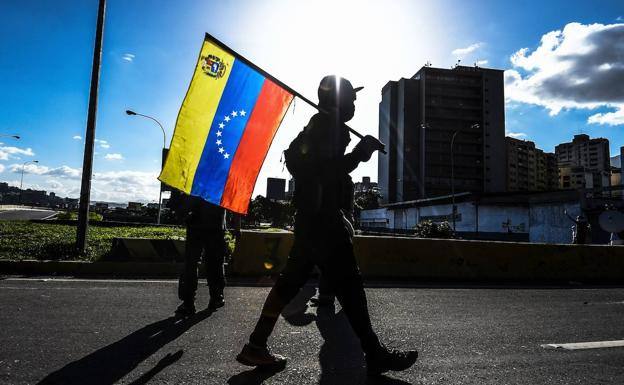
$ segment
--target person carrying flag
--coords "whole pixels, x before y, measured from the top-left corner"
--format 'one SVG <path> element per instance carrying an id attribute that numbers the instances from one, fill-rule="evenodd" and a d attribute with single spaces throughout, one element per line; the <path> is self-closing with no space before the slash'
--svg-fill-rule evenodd
<path id="1" fill-rule="evenodd" d="M 383 150 L 384 145 L 371 135 L 365 136 L 350 153 L 344 154 L 350 139 L 348 128 L 344 123 L 354 117 L 356 94 L 361 88 L 354 88 L 349 81 L 332 75 L 323 78 L 318 91 L 320 112 L 314 115 L 308 124 L 285 152 L 286 165 L 295 179 L 295 192 L 294 203 L 297 210 L 294 229 L 295 241 L 286 265 L 267 297 L 260 316 L 248 342 L 236 358 L 240 363 L 251 366 L 269 366 L 286 364 L 286 358 L 270 352 L 266 344 L 282 310 L 295 296 L 307 280 L 314 266 L 318 266 L 322 275 L 330 284 L 362 346 L 365 356 L 368 373 L 374 375 L 391 370 L 405 370 L 415 363 L 418 355 L 416 350 L 404 351 L 390 350 L 381 343 L 372 327 L 362 280 L 354 254 L 352 240 L 354 232 L 352 224 L 344 215 L 345 203 L 352 203 L 353 195 L 350 173 L 362 162 L 368 161 L 375 151 Z"/>

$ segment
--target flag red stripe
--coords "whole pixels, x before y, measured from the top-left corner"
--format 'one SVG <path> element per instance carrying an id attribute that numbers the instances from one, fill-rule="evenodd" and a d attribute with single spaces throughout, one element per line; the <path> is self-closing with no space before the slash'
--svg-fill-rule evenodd
<path id="1" fill-rule="evenodd" d="M 246 213 L 256 180 L 274 136 L 289 105 L 294 96 L 268 79 L 266 79 L 263 85 L 252 113 L 248 121 L 232 162 L 221 200 L 221 206 L 238 213 Z"/>

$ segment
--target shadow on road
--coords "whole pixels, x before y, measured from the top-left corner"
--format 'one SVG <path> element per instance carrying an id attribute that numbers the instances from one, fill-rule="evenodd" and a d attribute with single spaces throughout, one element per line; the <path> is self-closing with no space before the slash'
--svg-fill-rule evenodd
<path id="1" fill-rule="evenodd" d="M 299 292 L 295 298 L 286 306 L 282 313 L 282 316 L 290 325 L 302 327 L 311 324 L 316 318 L 315 313 L 308 313 L 308 302 L 316 293 L 316 286 L 305 285 Z"/>
<path id="2" fill-rule="evenodd" d="M 364 358 L 359 341 L 342 311 L 335 315 L 335 306 L 318 307 L 315 314 L 308 311 L 308 301 L 317 292 L 314 286 L 306 285 L 284 310 L 282 315 L 287 322 L 294 326 L 305 326 L 315 321 L 319 331 L 324 340 L 319 355 L 321 374 L 318 385 L 343 384 L 391 385 L 412 385 L 408 382 L 385 376 L 367 376 L 364 363 Z M 282 371 L 285 367 L 263 368 L 258 367 L 232 376 L 228 381 L 228 385 L 259 385 L 274 375 Z"/>
<path id="3" fill-rule="evenodd" d="M 342 310 L 336 314 L 334 306 L 318 307 L 316 321 L 318 329 L 324 341 L 319 353 L 319 361 L 321 369 L 321 375 L 318 385 L 343 384 L 394 385 L 412 385 L 408 382 L 385 376 L 368 376 L 365 369 L 364 358 L 360 343 Z"/>
<path id="4" fill-rule="evenodd" d="M 255 369 L 245 371 L 233 376 L 226 382 L 230 385 L 258 385 L 262 384 L 265 380 L 282 371 L 285 367 L 285 365 L 280 365 L 282 366 L 278 366 L 263 368 L 259 367 L 253 368 Z"/>
<path id="5" fill-rule="evenodd" d="M 206 309 L 197 313 L 193 317 L 182 319 L 171 317 L 148 325 L 113 343 L 69 364 L 47 376 L 37 384 L 42 385 L 50 385 L 55 384 L 72 385 L 95 384 L 99 385 L 114 384 L 134 369 L 140 363 L 164 346 L 177 338 L 192 327 L 210 316 L 214 311 Z M 144 384 L 166 367 L 179 360 L 183 353 L 181 350 L 173 354 L 168 354 L 153 368 L 134 381 L 135 385 Z"/>

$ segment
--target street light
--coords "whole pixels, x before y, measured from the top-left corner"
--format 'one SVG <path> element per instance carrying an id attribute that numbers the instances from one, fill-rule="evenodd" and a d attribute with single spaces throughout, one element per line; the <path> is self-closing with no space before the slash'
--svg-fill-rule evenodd
<path id="1" fill-rule="evenodd" d="M 22 204 L 22 200 L 23 182 L 24 172 L 25 166 L 29 163 L 39 163 L 38 160 L 31 160 L 33 161 L 28 161 L 23 163 L 21 170 L 20 192 L 20 196 L 19 201 L 20 205 Z"/>
<path id="2" fill-rule="evenodd" d="M 167 149 L 166 148 L 166 133 L 161 123 L 156 119 L 150 116 L 138 113 L 131 110 L 125 110 L 126 114 L 130 116 L 141 116 L 149 119 L 155 122 L 161 128 L 163 135 L 163 150 Z M 161 212 L 162 190 L 162 186 L 159 186 L 159 200 L 158 205 L 157 224 L 160 224 L 161 220 Z"/>
<path id="3" fill-rule="evenodd" d="M 21 138 L 19 135 L 5 134 L 0 134 L 0 137 L 11 137 L 18 140 Z"/>
<path id="4" fill-rule="evenodd" d="M 451 140 L 450 148 L 451 152 L 451 185 L 452 207 L 452 218 L 453 232 L 457 231 L 456 230 L 456 215 L 455 194 L 454 171 L 454 142 L 456 137 L 460 130 L 456 130 L 453 134 Z M 477 129 L 481 126 L 477 123 L 475 123 L 470 126 L 471 129 L 477 128 Z"/>

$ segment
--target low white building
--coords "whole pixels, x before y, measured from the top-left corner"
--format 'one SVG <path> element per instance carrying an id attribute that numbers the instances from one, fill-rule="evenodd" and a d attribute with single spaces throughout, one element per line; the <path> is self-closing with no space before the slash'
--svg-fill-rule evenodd
<path id="1" fill-rule="evenodd" d="M 582 192 L 568 190 L 551 192 L 482 194 L 462 193 L 455 195 L 455 229 L 458 236 L 469 239 L 481 239 L 552 243 L 570 243 L 572 221 L 566 216 L 565 211 L 574 218 L 586 209 Z M 386 222 L 385 231 L 400 232 L 410 232 L 420 222 L 428 220 L 435 222 L 447 222 L 453 226 L 452 203 L 451 195 L 433 198 L 389 204 L 379 209 L 362 211 L 360 224 L 363 229 L 380 230 Z"/>

